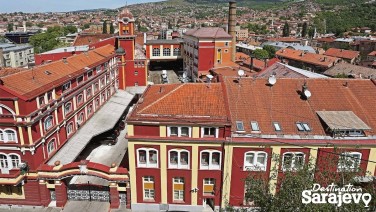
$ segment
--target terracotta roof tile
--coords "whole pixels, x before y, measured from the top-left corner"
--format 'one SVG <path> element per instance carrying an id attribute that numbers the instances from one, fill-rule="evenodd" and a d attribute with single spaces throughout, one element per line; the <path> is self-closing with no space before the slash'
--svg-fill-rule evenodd
<path id="1" fill-rule="evenodd" d="M 105 39 L 113 37 L 113 35 L 109 34 L 79 34 L 75 39 L 73 45 L 74 46 L 90 45 L 101 41 Z"/>
<path id="2" fill-rule="evenodd" d="M 262 134 L 277 134 L 271 124 L 278 121 L 282 129 L 281 134 L 288 135 L 297 135 L 301 134 L 314 135 L 326 135 L 322 124 L 316 112 L 319 111 L 352 111 L 364 122 L 373 129 L 366 133 L 376 135 L 376 115 L 374 115 L 374 106 L 376 103 L 376 88 L 374 83 L 370 80 L 327 79 L 277 79 L 276 84 L 272 87 L 268 86 L 265 79 L 242 78 L 240 84 L 235 81 L 233 77 L 227 77 L 224 82 L 226 87 L 233 129 L 236 130 L 236 121 L 243 121 L 246 133 L 251 133 L 250 121 L 257 121 Z M 305 81 L 312 95 L 308 100 L 302 99 L 299 93 Z M 303 133 L 299 132 L 296 126 L 296 122 L 307 122 L 313 131 Z M 347 86 L 343 85 L 347 82 Z"/>
<path id="3" fill-rule="evenodd" d="M 298 61 L 323 67 L 327 67 L 328 68 L 332 66 L 339 61 L 339 58 L 328 56 L 311 53 L 306 53 L 302 51 L 285 48 L 280 50 L 276 52 L 276 55 L 280 57 Z"/>
<path id="4" fill-rule="evenodd" d="M 376 51 L 374 51 L 370 53 L 369 52 L 368 56 L 376 56 Z"/>
<path id="5" fill-rule="evenodd" d="M 353 59 L 359 56 L 359 51 L 345 50 L 343 49 L 329 48 L 324 54 L 329 56 L 341 58 L 348 59 Z"/>
<path id="6" fill-rule="evenodd" d="M 114 55 L 114 46 L 110 45 L 106 45 L 106 46 L 92 50 L 84 54 L 80 54 L 68 57 L 66 63 L 61 60 L 34 67 L 25 71 L 3 77 L 1 79 L 6 87 L 27 98 L 32 98 L 51 89 L 52 88 L 63 84 L 70 78 L 83 74 L 86 70 L 83 69 L 86 67 L 93 67 L 104 60 L 107 60 Z"/>
<path id="7" fill-rule="evenodd" d="M 197 28 L 190 30 L 185 33 L 185 35 L 187 35 L 199 38 L 231 38 L 233 37 L 226 32 L 225 32 L 223 28 L 215 27 L 204 27 L 200 28 Z"/>

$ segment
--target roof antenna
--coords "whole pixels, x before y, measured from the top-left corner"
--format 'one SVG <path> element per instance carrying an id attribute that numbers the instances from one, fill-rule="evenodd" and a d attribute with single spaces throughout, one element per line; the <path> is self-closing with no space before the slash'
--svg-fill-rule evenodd
<path id="1" fill-rule="evenodd" d="M 244 70 L 240 69 L 238 71 L 238 76 L 239 76 L 238 81 L 239 83 L 241 79 L 245 74 Z"/>

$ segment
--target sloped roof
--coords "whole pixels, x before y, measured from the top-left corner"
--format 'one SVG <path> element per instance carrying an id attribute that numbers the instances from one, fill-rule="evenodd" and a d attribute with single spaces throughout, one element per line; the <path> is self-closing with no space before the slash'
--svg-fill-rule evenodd
<path id="1" fill-rule="evenodd" d="M 317 113 L 322 120 L 326 123 L 331 130 L 335 130 L 337 129 L 341 130 L 345 130 L 360 129 L 365 130 L 372 129 L 366 124 L 358 117 L 351 111 L 317 111 Z"/>
<path id="2" fill-rule="evenodd" d="M 337 64 L 333 67 L 327 70 L 322 74 L 324 74 L 328 76 L 332 76 L 333 77 L 337 75 L 342 74 L 349 76 L 353 76 L 354 78 L 369 78 L 371 77 L 376 78 L 376 69 L 369 68 L 361 66 L 349 64 L 350 63 L 341 63 Z"/>
<path id="3" fill-rule="evenodd" d="M 250 125 L 251 121 L 257 121 L 260 128 L 261 134 L 272 135 L 280 134 L 287 135 L 326 135 L 324 127 L 320 121 L 317 111 L 351 111 L 368 126 L 372 129 L 365 134 L 376 135 L 376 116 L 374 112 L 374 106 L 376 103 L 376 84 L 370 80 L 357 80 L 335 79 L 330 78 L 324 79 L 277 79 L 276 83 L 273 87 L 268 86 L 265 79 L 242 78 L 238 84 L 235 77 L 225 77 L 224 82 L 228 99 L 233 130 L 236 130 L 236 121 L 243 121 L 246 134 L 252 133 Z M 300 93 L 305 81 L 312 95 L 308 100 L 302 99 Z M 296 125 L 297 122 L 301 122 L 308 123 L 311 129 L 311 132 L 299 132 Z M 281 133 L 276 132 L 273 126 L 273 122 L 278 122 L 282 129 Z"/>
<path id="4" fill-rule="evenodd" d="M 54 87 L 64 84 L 68 80 L 80 75 L 86 71 L 84 67 L 94 67 L 99 64 L 100 64 L 114 56 L 114 46 L 110 45 L 106 45 L 106 46 L 89 51 L 84 54 L 80 54 L 68 57 L 66 63 L 61 60 L 34 67 L 31 69 L 6 76 L 1 78 L 3 86 L 27 98 L 32 98 L 50 90 Z M 48 75 L 46 71 L 48 71 Z"/>
<path id="5" fill-rule="evenodd" d="M 227 33 L 223 28 L 215 27 L 201 27 L 203 28 L 198 28 L 192 29 L 186 32 L 185 35 L 187 35 L 199 38 L 232 38 L 232 36 Z"/>
<path id="6" fill-rule="evenodd" d="M 310 53 L 304 53 L 303 51 L 290 49 L 286 48 L 287 49 L 282 49 L 276 52 L 277 56 L 293 60 L 300 61 L 305 63 L 312 64 L 317 66 L 326 67 L 328 68 L 332 66 L 339 61 L 339 58 L 323 55 L 316 54 Z"/>
<path id="7" fill-rule="evenodd" d="M 110 38 L 114 36 L 110 34 L 95 34 L 91 33 L 89 34 L 78 34 L 73 43 L 73 46 L 77 46 L 90 45 L 101 41 Z"/>
<path id="8" fill-rule="evenodd" d="M 324 54 L 329 56 L 341 58 L 348 59 L 353 59 L 359 56 L 360 52 L 358 51 L 347 50 L 334 48 L 329 48 Z"/>
<path id="9" fill-rule="evenodd" d="M 257 77 L 266 78 L 268 78 L 270 75 L 275 74 L 277 78 L 327 78 L 329 77 L 323 75 L 306 70 L 298 68 L 281 63 L 278 62 L 272 65 L 273 66 L 268 67 L 261 72 L 257 73 Z"/>
<path id="10" fill-rule="evenodd" d="M 157 120 L 160 121 L 183 122 L 187 120 L 193 120 L 197 121 L 210 120 L 210 122 L 223 122 L 227 120 L 227 115 L 224 96 L 221 84 L 213 83 L 209 86 L 203 83 L 187 83 L 183 84 L 177 84 L 155 85 L 149 87 L 127 121 Z"/>

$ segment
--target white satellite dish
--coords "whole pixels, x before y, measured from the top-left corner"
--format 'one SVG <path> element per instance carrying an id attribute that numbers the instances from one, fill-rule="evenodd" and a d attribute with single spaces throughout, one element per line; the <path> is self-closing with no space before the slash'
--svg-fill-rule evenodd
<path id="1" fill-rule="evenodd" d="M 162 70 L 162 74 L 167 75 L 167 70 Z"/>
<path id="2" fill-rule="evenodd" d="M 184 72 L 183 74 L 183 78 L 187 78 L 187 72 Z"/>
<path id="3" fill-rule="evenodd" d="M 269 76 L 268 81 L 269 85 L 273 85 L 276 84 L 277 79 L 276 79 L 275 75 L 270 75 L 270 78 Z"/>
<path id="4" fill-rule="evenodd" d="M 304 94 L 307 99 L 311 97 L 313 95 L 311 93 L 307 88 L 304 92 Z"/>
<path id="5" fill-rule="evenodd" d="M 214 77 L 213 76 L 209 74 L 210 75 L 206 75 L 206 77 L 210 80 L 212 80 Z"/>
<path id="6" fill-rule="evenodd" d="M 245 75 L 245 74 L 244 70 L 239 69 L 238 71 L 238 75 L 241 77 Z"/>

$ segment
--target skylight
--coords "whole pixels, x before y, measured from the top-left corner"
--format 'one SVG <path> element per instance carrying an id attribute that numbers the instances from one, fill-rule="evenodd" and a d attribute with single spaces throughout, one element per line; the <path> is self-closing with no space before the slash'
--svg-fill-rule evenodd
<path id="1" fill-rule="evenodd" d="M 244 126 L 243 121 L 236 121 L 237 132 L 238 131 L 244 131 Z"/>
<path id="2" fill-rule="evenodd" d="M 275 131 L 282 131 L 282 130 L 279 123 L 277 122 L 273 122 L 273 125 L 275 129 Z"/>
<path id="3" fill-rule="evenodd" d="M 260 131 L 258 123 L 259 122 L 253 121 L 252 120 L 251 125 L 252 131 Z"/>

